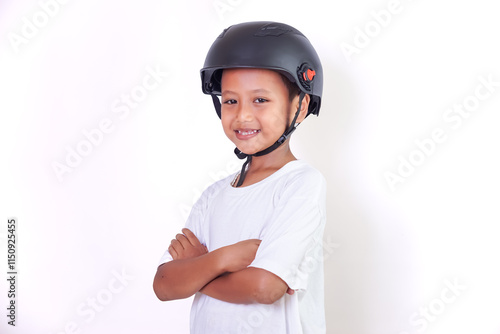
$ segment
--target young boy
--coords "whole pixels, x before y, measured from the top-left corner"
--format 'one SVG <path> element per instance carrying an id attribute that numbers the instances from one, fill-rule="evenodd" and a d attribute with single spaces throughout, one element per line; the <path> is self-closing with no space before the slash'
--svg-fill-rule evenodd
<path id="1" fill-rule="evenodd" d="M 183 230 L 171 243 L 161 260 L 153 284 L 156 295 L 162 301 L 185 298 L 194 295 L 190 321 L 191 333 L 197 334 L 248 333 L 325 333 L 322 237 L 325 223 L 325 204 L 326 182 L 320 173 L 305 162 L 295 158 L 290 149 L 288 138 L 298 125 L 310 114 L 318 115 L 321 101 L 323 73 L 320 61 L 313 47 L 304 35 L 291 26 L 273 22 L 248 22 L 229 27 L 216 39 L 208 53 L 201 74 L 203 92 L 211 95 L 225 134 L 236 146 L 235 152 L 239 158 L 247 158 L 240 172 L 215 183 L 206 190 L 195 204 Z"/>

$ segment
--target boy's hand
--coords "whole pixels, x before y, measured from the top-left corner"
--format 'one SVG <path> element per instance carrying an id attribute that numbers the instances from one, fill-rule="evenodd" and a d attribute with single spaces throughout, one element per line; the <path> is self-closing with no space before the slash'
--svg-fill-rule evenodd
<path id="1" fill-rule="evenodd" d="M 202 255 L 208 253 L 207 248 L 199 242 L 198 238 L 187 228 L 182 229 L 183 234 L 177 234 L 175 239 L 172 240 L 168 250 L 174 260 L 183 259 L 187 259 L 197 257 Z"/>
<path id="2" fill-rule="evenodd" d="M 261 241 L 257 239 L 249 239 L 224 247 L 223 247 L 225 255 L 224 258 L 224 264 L 227 272 L 235 272 L 247 268 L 251 264 L 255 257 L 256 253 Z"/>

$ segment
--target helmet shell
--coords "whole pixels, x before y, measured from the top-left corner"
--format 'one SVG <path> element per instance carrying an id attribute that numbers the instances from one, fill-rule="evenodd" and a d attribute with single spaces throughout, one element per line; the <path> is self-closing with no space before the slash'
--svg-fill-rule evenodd
<path id="1" fill-rule="evenodd" d="M 274 70 L 283 74 L 293 82 L 297 84 L 301 91 L 311 96 L 308 113 L 318 115 L 320 107 L 323 85 L 323 72 L 320 60 L 313 46 L 303 34 L 292 26 L 282 23 L 266 21 L 260 21 L 236 24 L 225 29 L 216 39 L 209 50 L 203 67 L 201 70 L 202 90 L 204 94 L 221 95 L 220 78 L 223 69 L 236 68 L 257 68 Z"/>

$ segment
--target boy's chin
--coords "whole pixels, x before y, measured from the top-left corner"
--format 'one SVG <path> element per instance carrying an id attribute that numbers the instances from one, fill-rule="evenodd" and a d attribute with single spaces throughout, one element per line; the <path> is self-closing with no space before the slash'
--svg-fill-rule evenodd
<path id="1" fill-rule="evenodd" d="M 243 153 L 247 155 L 252 155 L 260 151 L 254 148 L 238 147 L 237 145 L 238 150 Z"/>
<path id="2" fill-rule="evenodd" d="M 243 150 L 239 148 L 238 149 L 239 151 L 247 155 L 252 155 L 256 153 L 257 153 L 257 151 L 251 150 Z"/>

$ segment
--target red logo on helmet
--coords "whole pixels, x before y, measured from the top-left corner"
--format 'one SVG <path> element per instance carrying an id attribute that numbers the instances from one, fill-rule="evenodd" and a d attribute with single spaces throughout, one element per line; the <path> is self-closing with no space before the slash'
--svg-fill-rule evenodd
<path id="1" fill-rule="evenodd" d="M 316 74 L 315 70 L 307 69 L 307 71 L 303 72 L 303 79 L 307 82 L 311 82 L 314 78 Z"/>

